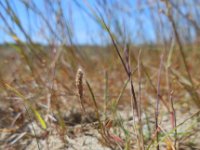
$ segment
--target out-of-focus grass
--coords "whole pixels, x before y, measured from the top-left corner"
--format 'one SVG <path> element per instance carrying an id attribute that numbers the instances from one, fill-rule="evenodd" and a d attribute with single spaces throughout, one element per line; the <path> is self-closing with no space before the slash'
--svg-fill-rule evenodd
<path id="1" fill-rule="evenodd" d="M 32 62 L 37 73 L 37 78 L 40 78 L 40 82 L 36 83 L 31 73 L 23 59 L 19 54 L 12 50 L 9 52 L 1 51 L 1 80 L 15 88 L 26 97 L 29 97 L 28 100 L 33 105 L 35 110 L 39 110 L 40 114 L 46 118 L 44 122 L 48 125 L 49 130 L 59 130 L 52 127 L 52 120 L 48 116 L 54 117 L 58 119 L 60 126 L 65 126 L 63 132 L 67 130 L 67 126 L 63 117 L 73 109 L 79 110 L 80 106 L 77 93 L 76 94 L 75 77 L 76 73 L 75 71 L 80 65 L 76 59 L 80 59 L 81 58 L 71 57 L 76 64 L 70 64 L 69 57 L 66 56 L 69 54 L 62 50 L 60 57 L 56 61 L 56 65 L 52 68 L 49 62 L 53 61 L 51 51 L 43 51 L 45 54 L 43 60 L 45 60 L 43 67 L 38 67 L 42 64 Z M 128 121 L 119 115 L 124 111 L 130 110 L 130 100 L 128 82 L 124 71 L 120 64 L 120 61 L 113 57 L 114 53 L 112 47 L 104 48 L 110 50 L 107 54 L 106 59 L 102 51 L 100 56 L 98 51 L 92 54 L 88 53 L 90 51 L 94 51 L 93 48 L 87 47 L 87 54 L 89 58 L 85 64 L 81 64 L 84 70 L 85 76 L 90 82 L 91 89 L 95 95 L 95 103 L 97 103 L 98 107 L 94 107 L 94 103 L 89 100 L 91 92 L 86 88 L 86 84 L 84 82 L 84 98 L 86 102 L 85 106 L 86 110 L 94 110 L 99 112 L 98 117 L 103 129 L 105 126 L 103 118 L 107 117 L 112 120 L 115 124 L 110 128 L 116 131 L 115 134 L 119 136 L 123 133 L 125 134 L 124 145 L 126 149 L 132 149 L 133 146 L 134 130 L 126 127 L 126 121 Z M 173 100 L 177 113 L 178 111 L 177 122 L 185 120 L 181 117 L 181 113 L 188 114 L 195 108 L 195 104 L 191 102 L 191 98 L 188 94 L 188 91 L 181 82 L 181 78 L 175 74 L 170 74 L 171 87 L 173 90 Z M 144 130 L 144 137 L 154 134 L 153 123 L 154 125 L 153 119 L 155 100 L 156 96 L 149 80 L 145 74 L 144 70 L 141 70 L 141 83 L 142 89 L 141 102 L 142 108 L 145 112 L 148 121 L 142 120 L 143 126 L 149 126 L 151 132 Z M 159 61 L 157 61 L 162 51 L 156 50 L 150 52 L 147 50 L 143 50 L 141 60 L 153 84 L 156 85 L 156 73 L 158 70 Z M 198 92 L 199 79 L 197 67 L 198 67 L 199 63 L 198 61 L 192 61 L 194 56 L 200 56 L 198 51 L 187 52 L 187 57 L 196 87 Z M 1 103 L 4 103 L 9 108 L 11 103 L 17 103 L 19 94 L 11 92 L 2 86 L 1 87 Z M 184 68 L 181 67 L 181 63 L 176 56 L 176 51 L 174 51 L 171 59 L 170 68 L 175 70 L 184 75 Z M 163 72 L 161 80 L 161 96 L 167 103 L 169 106 L 167 82 Z M 165 133 L 161 134 L 161 139 L 159 143 L 166 144 L 165 139 L 168 138 L 173 138 L 173 133 L 176 128 L 170 130 L 167 128 Z M 163 103 L 161 106 L 161 116 L 166 117 L 165 115 L 168 111 Z M 151 146 L 150 144 L 152 139 L 150 137 L 145 139 L 145 147 Z M 131 57 L 134 57 L 140 52 L 134 51 L 131 46 Z M 179 133 L 179 127 L 177 126 L 178 131 L 177 135 L 178 139 L 188 135 Z M 106 99 L 106 117 L 104 113 L 105 97 L 108 94 L 108 99 Z M 137 82 L 137 74 L 133 72 L 132 79 Z M 137 64 L 133 60 L 132 65 L 133 70 L 136 68 Z M 138 84 L 135 81 L 136 94 L 138 94 Z M 32 56 L 32 60 L 37 59 L 29 53 L 29 60 Z M 2 72 L 7 68 L 13 68 L 10 71 Z M 106 80 L 104 74 L 106 69 L 108 75 Z M 43 120 L 39 119 L 40 124 L 44 125 Z M 107 83 L 105 92 L 105 79 Z M 15 59 L 11 58 L 10 59 L 11 53 Z M 8 46 L 3 48 L 9 50 Z M 167 126 L 171 126 L 169 121 Z M 8 99 L 7 102 L 2 99 Z M 102 114 L 105 117 L 101 117 Z"/>
<path id="2" fill-rule="evenodd" d="M 178 148 L 183 144 L 191 146 L 191 142 L 199 146 L 197 141 L 192 141 L 191 135 L 200 136 L 198 126 L 192 126 L 198 124 L 198 120 L 194 119 L 199 116 L 199 110 L 200 102 L 199 97 L 200 91 L 199 64 L 200 53 L 198 50 L 198 45 L 183 43 L 182 45 L 171 11 L 173 3 L 166 1 L 161 1 L 161 3 L 166 2 L 166 6 L 164 15 L 168 17 L 173 27 L 177 44 L 173 40 L 172 44 L 167 43 L 147 44 L 135 46 L 127 39 L 131 38 L 125 36 L 123 40 L 119 40 L 124 36 L 117 18 L 109 18 L 117 21 L 114 25 L 117 29 L 113 32 L 113 23 L 109 24 L 109 20 L 101 13 L 100 9 L 93 8 L 87 1 L 83 1 L 87 9 L 83 8 L 90 16 L 109 37 L 111 44 L 106 46 L 81 46 L 74 43 L 72 30 L 69 25 L 68 19 L 64 16 L 60 1 L 54 1 L 60 13 L 57 13 L 54 9 L 54 5 L 52 1 L 46 1 L 46 4 L 57 19 L 55 23 L 56 29 L 52 24 L 51 19 L 48 20 L 42 12 L 36 6 L 33 2 L 20 1 L 26 8 L 42 20 L 48 32 L 53 37 L 46 37 L 47 45 L 38 44 L 34 43 L 19 17 L 9 1 L 0 2 L 1 9 L 0 16 L 6 27 L 1 29 L 16 43 L 14 44 L 10 43 L 0 46 L 0 79 L 1 83 L 0 92 L 0 99 L 1 103 L 0 110 L 7 116 L 6 121 L 13 125 L 10 127 L 4 126 L 4 119 L 0 120 L 1 126 L 6 129 L 15 127 L 15 133 L 11 132 L 8 137 L 3 137 L 2 149 L 14 146 L 10 142 L 9 136 L 16 135 L 23 132 L 27 134 L 32 132 L 26 130 L 29 124 L 40 124 L 32 137 L 28 137 L 23 138 L 19 136 L 10 141 L 22 146 L 24 141 L 33 137 L 37 139 L 39 150 L 41 144 L 39 139 L 45 139 L 46 145 L 50 145 L 49 137 L 56 133 L 62 141 L 65 146 L 70 146 L 70 135 L 73 139 L 80 131 L 76 131 L 76 126 L 81 125 L 82 136 L 88 132 L 83 128 L 89 124 L 90 130 L 97 127 L 101 136 L 97 138 L 102 144 L 113 149 L 148 149 L 155 148 L 161 145 L 165 148 L 172 149 Z M 76 72 L 79 67 L 83 68 L 84 72 L 84 77 L 81 81 L 81 94 L 77 92 L 75 80 Z M 12 27 L 12 23 L 28 41 L 23 42 Z M 80 99 L 84 104 L 84 113 L 80 111 Z M 157 115 L 155 123 L 155 105 L 159 106 L 156 110 Z M 160 55 L 164 55 L 160 64 Z M 158 22 L 154 20 L 154 24 L 158 26 Z M 105 3 L 105 9 L 109 9 Z M 191 21 L 195 25 L 195 19 Z M 71 124 L 74 130 L 71 132 Z M 22 111 L 25 106 L 26 112 Z M 97 121 L 98 126 L 94 127 Z M 124 46 L 130 44 L 128 48 Z M 190 121 L 190 126 L 186 124 Z M 23 139 L 18 141 L 18 137 Z M 197 109 L 197 113 L 193 112 Z M 34 119 L 30 118 L 34 115 Z M 92 133 L 94 137 L 96 133 Z M 116 33 L 122 34 L 121 36 Z M 190 128 L 189 132 L 186 131 Z M 9 19 L 7 19 L 5 13 Z"/>

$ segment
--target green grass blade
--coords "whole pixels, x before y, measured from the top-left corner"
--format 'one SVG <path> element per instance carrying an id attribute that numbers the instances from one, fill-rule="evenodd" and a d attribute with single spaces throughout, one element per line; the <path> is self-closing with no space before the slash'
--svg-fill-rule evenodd
<path id="1" fill-rule="evenodd" d="M 47 126 L 44 120 L 41 116 L 39 112 L 34 108 L 33 107 L 23 94 L 22 94 L 17 90 L 11 86 L 9 84 L 5 83 L 6 88 L 12 91 L 21 98 L 22 98 L 24 102 L 28 105 L 33 112 L 35 116 L 44 130 L 45 128 L 46 130 Z"/>

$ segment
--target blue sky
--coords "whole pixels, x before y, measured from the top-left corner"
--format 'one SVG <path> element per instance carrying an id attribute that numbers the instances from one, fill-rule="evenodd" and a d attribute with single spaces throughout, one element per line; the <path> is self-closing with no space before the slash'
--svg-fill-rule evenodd
<path id="1" fill-rule="evenodd" d="M 136 43 L 140 43 L 143 39 L 139 39 L 142 33 L 145 40 L 152 42 L 156 40 L 155 32 L 151 22 L 151 17 L 148 8 L 144 8 L 142 11 L 138 11 L 138 1 L 126 0 L 127 3 L 116 3 L 121 1 L 119 0 L 111 0 L 107 2 L 111 11 L 111 19 L 107 18 L 108 19 L 105 21 L 113 23 L 116 20 L 112 20 L 112 16 L 116 16 L 118 23 L 122 25 L 121 27 L 125 28 L 124 31 L 131 36 L 132 40 Z M 64 15 L 66 15 L 67 20 L 73 20 L 69 24 L 73 32 L 73 39 L 74 43 L 81 44 L 101 44 L 109 40 L 107 33 L 102 30 L 99 24 L 95 21 L 79 7 L 77 5 L 74 0 L 62 0 L 62 7 L 64 11 Z M 36 42 L 45 43 L 44 39 L 51 35 L 43 29 L 40 28 L 45 28 L 44 22 L 41 21 L 36 15 L 31 12 L 27 13 L 27 10 L 23 4 L 18 0 L 11 0 L 11 6 L 19 18 L 23 27 L 27 33 L 31 36 L 32 40 Z M 49 14 L 47 10 L 45 4 L 45 0 L 33 0 L 38 9 L 44 14 L 48 21 L 54 22 L 50 20 L 54 20 L 50 12 Z M 6 26 L 0 18 L 0 43 L 7 42 L 12 42 L 12 38 L 6 32 Z M 76 0 L 81 6 L 84 9 L 88 12 L 90 12 L 90 8 L 88 8 L 87 3 L 96 11 L 98 7 L 95 0 L 88 0 L 85 4 L 85 0 Z M 0 5 L 0 12 L 4 15 L 11 26 L 18 36 L 22 41 L 26 41 L 26 39 L 16 25 L 13 25 L 8 16 L 4 11 L 3 12 Z M 121 9 L 126 9 L 127 13 L 122 14 L 115 10 L 114 6 L 123 8 Z M 146 1 L 141 1 L 141 6 L 146 6 L 142 4 Z M 138 25 L 138 18 L 142 23 Z M 63 34 L 56 30 L 59 35 Z M 101 9 L 102 14 L 104 14 L 104 10 Z M 5 4 L 5 1 L 3 0 L 2 3 Z M 115 3 L 119 5 L 116 6 Z M 70 11 L 72 12 L 70 16 Z M 54 25 L 51 26 L 55 27 Z M 45 35 L 46 37 L 42 36 Z M 112 30 L 112 24 L 111 27 Z"/>
<path id="2" fill-rule="evenodd" d="M 88 43 L 90 42 L 90 38 L 88 38 L 88 30 L 94 34 L 95 36 L 95 32 L 99 29 L 96 23 L 85 14 L 84 13 L 80 11 L 78 7 L 74 5 L 75 4 L 69 1 L 71 0 L 67 0 L 66 3 L 62 3 L 63 7 L 63 8 L 68 6 L 68 2 L 73 12 L 73 27 L 78 43 L 85 44 L 83 43 Z M 11 0 L 12 2 L 12 6 L 15 12 L 19 18 L 23 27 L 31 36 L 33 40 L 39 42 L 43 42 L 43 37 L 40 37 L 39 33 L 39 29 L 42 25 L 38 20 L 38 19 L 33 13 L 27 14 L 26 8 L 24 6 L 19 0 Z M 0 20 L 0 43 L 12 41 L 12 38 L 6 33 L 5 29 L 5 25 L 1 19 Z M 17 27 L 13 25 L 8 16 L 4 11 L 1 11 L 6 18 L 6 19 L 13 28 L 14 31 L 16 32 L 20 39 L 25 40 L 25 38 L 18 28 Z M 39 9 L 43 12 L 45 12 L 44 7 L 44 1 L 42 0 L 34 0 L 35 3 Z M 48 19 L 52 19 L 50 15 Z M 90 26 L 89 28 L 87 27 Z"/>

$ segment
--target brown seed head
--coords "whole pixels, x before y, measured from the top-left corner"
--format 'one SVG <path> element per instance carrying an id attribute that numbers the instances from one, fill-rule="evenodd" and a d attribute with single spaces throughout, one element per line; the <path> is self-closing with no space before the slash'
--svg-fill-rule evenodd
<path id="1" fill-rule="evenodd" d="M 79 68 L 76 75 L 76 85 L 78 92 L 78 94 L 81 100 L 83 97 L 83 72 L 81 68 Z"/>

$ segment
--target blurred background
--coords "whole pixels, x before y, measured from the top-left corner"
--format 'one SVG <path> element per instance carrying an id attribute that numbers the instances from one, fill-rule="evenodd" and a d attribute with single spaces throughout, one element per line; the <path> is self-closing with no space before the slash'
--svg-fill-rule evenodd
<path id="1" fill-rule="evenodd" d="M 103 46 L 111 44 L 109 36 L 101 26 L 99 23 L 98 18 L 104 19 L 105 22 L 115 36 L 119 43 L 129 42 L 135 45 L 146 44 L 161 44 L 171 42 L 173 38 L 173 29 L 170 20 L 170 15 L 175 23 L 177 29 L 183 43 L 190 44 L 198 43 L 200 36 L 200 13 L 200 0 L 132 0 L 123 0 L 125 1 L 117 0 L 10 0 L 12 1 L 4 0 L 0 0 L 0 43 L 15 43 L 17 39 L 23 42 L 32 43 L 37 43 L 46 45 L 51 44 L 80 45 L 98 45 Z"/>
<path id="2" fill-rule="evenodd" d="M 155 109 L 160 101 L 160 107 L 156 109 L 160 114 L 159 118 L 163 124 L 161 124 L 164 129 L 162 134 L 166 137 L 174 138 L 175 148 L 177 137 L 179 138 L 180 146 L 199 146 L 199 142 L 196 134 L 200 133 L 199 122 L 192 118 L 195 110 L 200 108 L 200 69 L 198 69 L 200 65 L 200 0 L 0 0 L 0 124 L 0 128 L 19 127 L 19 130 L 0 131 L 6 136 L 1 135 L 2 149 L 14 146 L 18 149 L 25 149 L 22 141 L 32 142 L 35 135 L 24 138 L 20 136 L 13 141 L 12 134 L 24 132 L 28 135 L 32 130 L 27 131 L 26 127 L 35 122 L 41 128 L 46 129 L 46 124 L 52 133 L 57 132 L 63 140 L 65 131 L 73 133 L 66 127 L 82 123 L 83 115 L 80 102 L 84 103 L 87 112 L 93 117 L 95 112 L 101 114 L 91 120 L 94 122 L 102 116 L 104 121 L 109 117 L 116 121 L 116 127 L 121 128 L 127 136 L 125 145 L 135 145 L 136 139 L 131 139 L 134 135 L 132 123 L 130 128 L 126 130 L 118 120 L 123 120 L 118 116 L 118 112 L 125 116 L 125 121 L 129 122 L 135 109 L 131 102 L 134 92 L 141 114 L 138 118 L 141 122 L 140 127 L 144 129 L 145 145 L 152 144 L 159 128 L 155 128 Z M 183 129 L 184 133 L 173 133 L 176 129 L 176 119 L 179 124 L 191 116 L 192 123 Z M 78 68 L 82 68 L 83 79 L 81 90 L 81 94 L 77 92 L 76 76 Z M 166 141 L 165 145 L 172 145 L 173 142 Z M 85 80 L 91 85 L 91 89 L 86 85 Z M 130 95 L 130 87 L 134 87 L 135 92 L 132 90 Z M 94 97 L 96 97 L 96 103 L 94 108 Z M 44 135 L 50 137 L 50 132 Z M 95 96 L 91 99 L 92 92 Z M 132 86 L 128 83 L 130 79 Z M 74 112 L 79 114 L 73 116 Z"/>
<path id="3" fill-rule="evenodd" d="M 193 98 L 196 104 L 199 105 L 198 92 L 200 70 L 196 69 L 200 63 L 198 47 L 200 43 L 200 0 L 123 0 L 125 1 L 117 0 L 0 0 L 0 68 L 0 80 L 7 83 L 25 92 L 38 96 L 48 94 L 54 95 L 55 99 L 62 95 L 69 96 L 71 95 L 76 96 L 75 83 L 75 76 L 78 68 L 81 67 L 85 71 L 87 78 L 93 82 L 96 93 L 101 99 L 105 99 L 105 88 L 107 83 L 112 96 L 116 97 L 119 92 L 127 77 L 123 67 L 116 51 L 117 47 L 124 60 L 127 58 L 125 48 L 129 44 L 130 53 L 129 53 L 132 71 L 137 69 L 140 60 L 143 64 L 144 68 L 141 69 L 141 77 L 133 73 L 134 80 L 141 83 L 139 79 L 144 77 L 144 86 L 147 91 L 155 94 L 157 81 L 157 73 L 160 61 L 160 55 L 164 54 L 165 69 L 162 89 L 169 94 L 171 89 L 182 90 L 186 90 Z M 139 51 L 143 51 L 140 59 Z M 108 83 L 104 82 L 107 77 Z"/>

